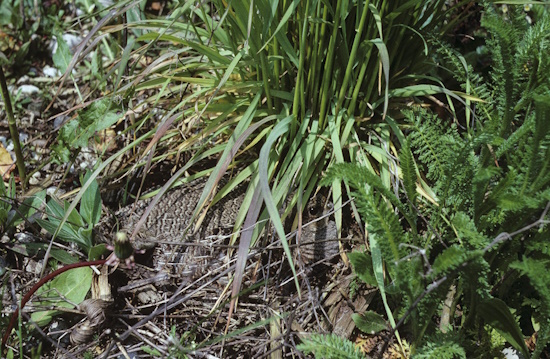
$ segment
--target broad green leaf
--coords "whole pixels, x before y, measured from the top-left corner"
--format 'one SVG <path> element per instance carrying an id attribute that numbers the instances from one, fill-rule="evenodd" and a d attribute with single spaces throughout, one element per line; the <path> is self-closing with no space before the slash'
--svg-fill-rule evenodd
<path id="1" fill-rule="evenodd" d="M 5 208 L 1 208 L 0 206 L 0 225 L 3 226 L 6 224 L 8 216 L 8 212 Z"/>
<path id="2" fill-rule="evenodd" d="M 147 133 L 136 139 L 103 162 L 104 163 L 99 164 L 97 169 L 92 173 L 91 178 L 98 176 L 101 172 L 115 160 L 125 153 L 139 145 L 147 138 L 153 134 L 153 130 Z M 89 179 L 82 186 L 82 190 L 78 193 L 69 207 L 70 211 L 74 210 L 82 197 L 83 193 L 87 190 L 92 181 Z M 57 226 L 55 231 L 53 234 L 53 241 L 58 236 L 60 231 L 59 226 Z M 60 223 L 63 224 L 67 223 L 67 217 L 63 216 Z M 185 165 L 183 168 L 186 169 Z"/>
<path id="3" fill-rule="evenodd" d="M 96 260 L 101 258 L 101 256 L 109 252 L 109 251 L 106 247 L 106 245 L 102 243 L 103 244 L 96 245 L 91 247 L 88 253 L 88 259 L 91 261 Z"/>
<path id="4" fill-rule="evenodd" d="M 54 218 L 59 218 L 65 214 L 63 213 L 65 213 L 63 208 L 56 200 L 52 199 L 47 203 L 46 210 L 46 214 Z"/>
<path id="5" fill-rule="evenodd" d="M 506 339 L 515 349 L 520 351 L 526 358 L 530 357 L 529 352 L 524 340 L 524 337 L 518 324 L 505 302 L 497 298 L 490 298 L 480 303 L 478 307 L 478 313 L 486 322 L 502 334 Z"/>
<path id="6" fill-rule="evenodd" d="M 25 219 L 27 219 L 33 215 L 41 207 L 44 202 L 46 194 L 46 190 L 43 190 L 30 197 L 26 198 L 23 202 L 21 206 L 15 211 L 14 216 L 11 220 L 13 225 L 17 225 Z"/>
<path id="7" fill-rule="evenodd" d="M 353 314 L 352 318 L 358 328 L 363 332 L 367 334 L 374 334 L 384 330 L 388 329 L 388 325 L 385 319 L 379 314 L 375 312 L 371 311 L 366 311 L 363 315 L 357 314 Z"/>
<path id="8" fill-rule="evenodd" d="M 82 197 L 80 208 L 80 214 L 84 220 L 88 225 L 89 229 L 99 222 L 101 215 L 101 199 L 98 184 L 96 180 L 94 179 L 89 186 Z M 85 176 L 81 181 L 81 184 L 83 184 L 90 178 L 91 174 L 90 172 L 87 172 Z"/>
<path id="9" fill-rule="evenodd" d="M 11 60 L 15 63 L 23 63 L 28 59 L 29 49 L 30 51 L 31 40 L 30 40 L 26 42 L 17 50 L 17 51 L 15 55 Z"/>
<path id="10" fill-rule="evenodd" d="M 17 243 L 10 246 L 10 250 L 14 252 L 18 253 L 24 256 L 29 257 L 35 256 L 41 251 L 45 251 L 48 247 L 48 243 Z M 78 261 L 78 259 L 72 256 L 65 251 L 60 249 L 55 248 L 51 248 L 51 256 L 61 262 L 65 264 L 70 264 L 74 263 Z"/>
<path id="11" fill-rule="evenodd" d="M 3 66 L 7 65 L 11 62 L 10 61 L 1 50 L 0 52 L 0 65 Z"/>
<path id="12" fill-rule="evenodd" d="M 80 112 L 78 118 L 67 123 L 59 130 L 58 146 L 62 146 L 55 149 L 58 153 L 62 153 L 62 148 L 68 146 L 72 149 L 76 148 L 87 147 L 90 139 L 99 131 L 106 129 L 115 123 L 123 116 L 123 112 L 113 106 L 112 101 L 108 98 L 103 98 L 94 102 L 89 106 Z"/>
<path id="13" fill-rule="evenodd" d="M 64 203 L 64 211 L 63 215 L 64 215 L 69 212 L 69 216 L 67 217 L 67 221 L 72 225 L 79 227 L 84 227 L 86 224 L 83 219 L 81 215 L 74 209 L 70 211 L 69 210 L 70 203 L 66 200 Z"/>
<path id="14" fill-rule="evenodd" d="M 18 15 L 18 11 L 14 9 L 10 1 L 3 1 L 1 2 L 0 3 L 0 25 L 4 26 L 8 25 L 12 25 L 14 18 Z"/>
<path id="15" fill-rule="evenodd" d="M 352 252 L 347 254 L 349 259 L 353 266 L 353 268 L 358 277 L 365 283 L 372 286 L 377 286 L 378 284 L 374 275 L 372 264 L 372 258 L 364 253 L 360 252 Z"/>
<path id="16" fill-rule="evenodd" d="M 92 236 L 93 228 L 91 227 L 86 228 L 82 227 L 80 227 L 77 232 L 79 236 L 79 241 L 81 241 L 85 244 L 84 247 L 85 250 L 89 250 L 92 245 Z"/>
<path id="17" fill-rule="evenodd" d="M 39 302 L 35 302 L 36 305 L 53 305 L 59 307 L 71 308 L 75 304 L 80 304 L 85 298 L 91 287 L 92 279 L 92 270 L 88 267 L 82 267 L 69 270 L 59 275 L 50 282 L 41 287 L 35 295 L 41 298 L 50 298 Z M 41 326 L 46 325 L 58 311 L 52 310 L 48 310 L 32 313 L 31 318 L 34 322 Z M 61 299 L 58 295 L 61 295 L 72 303 Z"/>
<path id="18" fill-rule="evenodd" d="M 57 44 L 57 51 L 53 54 L 52 58 L 55 65 L 60 71 L 60 72 L 65 73 L 71 61 L 72 57 L 69 46 L 68 45 L 63 38 L 61 34 L 56 34 Z"/>
<path id="19" fill-rule="evenodd" d="M 51 234 L 56 232 L 60 222 L 59 220 L 50 220 L 36 219 L 37 223 L 43 228 Z M 65 241 L 69 238 L 75 238 L 79 234 L 72 227 L 67 224 L 60 229 L 59 234 L 60 238 Z"/>
<path id="20" fill-rule="evenodd" d="M 0 196 L 4 197 L 5 196 L 7 195 L 6 191 L 7 191 L 4 181 L 0 181 Z M 5 206 L 6 204 L 5 202 L 1 202 L 0 205 L 1 206 Z"/>
<path id="21" fill-rule="evenodd" d="M 55 259 L 64 264 L 71 264 L 75 263 L 79 261 L 79 259 L 74 257 L 65 251 L 60 249 L 52 248 L 50 252 L 50 255 Z"/>
<path id="22" fill-rule="evenodd" d="M 87 228 L 81 216 L 74 208 L 70 211 L 70 215 L 67 215 L 70 205 L 67 201 L 64 204 L 64 208 L 53 199 L 48 202 L 48 205 L 45 212 L 49 215 L 47 220 L 39 219 L 36 220 L 39 225 L 53 235 L 59 230 L 59 238 L 67 242 L 73 242 L 78 244 L 87 251 L 91 245 L 91 236 L 92 227 Z M 64 218 L 67 217 L 67 222 L 64 222 L 62 227 L 60 229 L 61 218 Z"/>

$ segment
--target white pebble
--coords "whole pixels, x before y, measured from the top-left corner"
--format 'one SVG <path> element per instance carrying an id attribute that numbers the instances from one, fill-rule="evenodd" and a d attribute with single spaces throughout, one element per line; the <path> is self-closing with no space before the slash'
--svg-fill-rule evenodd
<path id="1" fill-rule="evenodd" d="M 43 72 L 44 76 L 52 78 L 56 78 L 61 76 L 62 75 L 61 72 L 57 69 L 48 65 L 47 65 L 43 68 Z"/>
<path id="2" fill-rule="evenodd" d="M 40 92 L 39 88 L 33 85 L 21 85 L 18 90 L 23 95 L 29 95 Z"/>

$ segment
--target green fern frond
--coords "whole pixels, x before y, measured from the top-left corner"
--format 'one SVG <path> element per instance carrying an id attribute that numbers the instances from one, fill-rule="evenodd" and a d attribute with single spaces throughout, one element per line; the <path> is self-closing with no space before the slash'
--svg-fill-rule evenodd
<path id="1" fill-rule="evenodd" d="M 330 185 L 335 180 L 344 180 L 352 187 L 356 189 L 363 188 L 367 185 L 370 186 L 377 191 L 402 213 L 413 229 L 414 228 L 416 221 L 408 211 L 407 209 L 400 200 L 389 188 L 385 186 L 380 177 L 372 173 L 366 167 L 362 167 L 355 164 L 347 163 L 339 163 L 330 167 L 324 179 L 319 183 L 322 185 Z"/>
<path id="2" fill-rule="evenodd" d="M 516 261 L 510 264 L 510 268 L 514 268 L 527 277 L 532 286 L 535 288 L 539 295 L 539 305 L 535 307 L 540 325 L 539 335 L 537 339 L 537 344 L 536 349 L 531 358 L 538 358 L 550 340 L 550 261 L 525 257 L 520 261 Z"/>
<path id="3" fill-rule="evenodd" d="M 367 185 L 371 186 L 380 192 L 390 200 L 395 205 L 399 204 L 399 200 L 391 190 L 384 185 L 380 177 L 371 172 L 365 167 L 361 167 L 357 165 L 349 163 L 339 163 L 330 167 L 325 177 L 321 182 L 321 185 L 329 185 L 336 179 L 341 180 L 343 179 L 355 188 L 359 188 Z"/>
<path id="4" fill-rule="evenodd" d="M 463 282 L 465 298 L 469 298 L 465 302 L 465 306 L 472 307 L 482 299 L 490 298 L 492 286 L 489 282 L 489 279 L 492 273 L 490 264 L 481 256 L 471 255 L 470 253 L 467 270 L 462 272 L 461 281 Z"/>
<path id="5" fill-rule="evenodd" d="M 452 206 L 459 210 L 467 210 L 471 207 L 472 181 L 478 161 L 475 156 L 471 143 L 462 139 L 458 133 L 455 125 L 444 125 L 436 115 L 423 110 L 415 112 L 407 111 L 405 115 L 411 125 L 409 136 L 414 153 L 418 156 L 419 162 L 425 165 L 427 178 L 432 181 L 433 189 L 444 202 L 442 206 Z"/>
<path id="6" fill-rule="evenodd" d="M 541 19 L 533 26 L 529 27 L 517 45 L 516 65 L 521 72 L 525 80 L 526 85 L 523 91 L 523 97 L 531 101 L 531 94 L 535 93 L 538 86 L 545 83 L 548 84 L 548 79 L 547 72 L 550 68 L 550 59 L 547 57 L 550 50 L 550 17 L 546 10 Z M 523 107 L 521 102 L 516 105 L 516 111 Z"/>
<path id="7" fill-rule="evenodd" d="M 462 91 L 468 94 L 483 100 L 471 105 L 471 108 L 465 108 L 472 113 L 472 119 L 475 120 L 480 116 L 489 118 L 491 113 L 493 113 L 495 105 L 493 99 L 494 97 L 491 90 L 488 85 L 486 79 L 474 71 L 473 67 L 467 62 L 463 55 L 446 43 L 437 38 L 430 40 L 434 46 L 437 54 L 442 57 L 447 73 L 451 75 L 460 85 Z"/>
<path id="8" fill-rule="evenodd" d="M 534 128 L 535 124 L 534 118 L 529 118 L 518 128 L 505 140 L 500 144 L 498 146 L 495 152 L 495 156 L 498 160 L 503 156 L 510 153 L 512 151 L 517 151 L 517 147 L 519 143 L 525 139 L 528 134 L 532 133 Z"/>
<path id="9" fill-rule="evenodd" d="M 539 331 L 536 333 L 538 334 L 537 339 L 537 345 L 535 349 L 532 354 L 531 359 L 537 359 L 543 354 L 546 349 L 547 345 L 550 341 L 550 324 L 549 326 L 547 322 L 546 325 L 540 327 Z M 545 318 L 549 318 L 546 316 L 547 317 L 542 316 L 539 320 L 542 322 Z"/>
<path id="10" fill-rule="evenodd" d="M 399 245 L 404 242 L 405 236 L 398 217 L 394 212 L 392 207 L 379 195 L 361 188 L 356 188 L 354 193 L 357 194 L 356 201 L 357 208 L 366 222 L 368 231 L 372 234 L 377 236 L 378 242 L 385 260 L 397 262 L 405 255 L 405 251 Z"/>
<path id="11" fill-rule="evenodd" d="M 341 338 L 334 334 L 322 335 L 324 334 L 313 334 L 310 336 L 303 339 L 302 343 L 297 346 L 297 349 L 307 354 L 312 353 L 314 354 L 316 358 L 335 359 L 365 359 L 367 358 L 359 349 L 355 347 L 353 343 L 347 339 Z"/>
<path id="12" fill-rule="evenodd" d="M 405 192 L 411 205 L 412 206 L 416 206 L 417 190 L 416 192 L 417 172 L 416 165 L 414 159 L 410 146 L 408 139 L 403 145 L 400 152 L 399 158 L 402 172 L 403 176 L 403 183 Z M 414 210 L 410 208 L 411 214 Z"/>
<path id="13" fill-rule="evenodd" d="M 480 216 L 484 214 L 484 208 L 486 200 L 486 194 L 493 180 L 501 173 L 502 169 L 496 166 L 482 167 L 480 166 L 478 170 L 475 174 L 473 178 L 473 197 L 474 219 L 477 224 L 479 222 Z"/>
<path id="14" fill-rule="evenodd" d="M 545 298 L 547 309 L 550 310 L 550 261 L 547 261 L 530 258 L 523 258 L 522 261 L 516 261 L 510 264 L 510 268 L 516 269 L 523 275 L 527 276 L 532 284 L 539 293 L 541 298 Z M 548 312 L 548 318 L 550 318 L 550 312 Z"/>
<path id="15" fill-rule="evenodd" d="M 451 129 L 444 130 L 440 119 L 435 115 L 423 110 L 416 112 L 406 111 L 404 116 L 409 120 L 411 127 L 411 131 L 408 136 L 411 142 L 411 147 L 415 149 L 415 153 L 417 154 L 420 161 L 428 166 L 426 176 L 431 180 L 436 181 L 444 179 L 447 175 L 448 169 L 446 165 L 448 158 L 447 151 L 453 137 Z"/>
<path id="16" fill-rule="evenodd" d="M 466 359 L 466 353 L 464 349 L 458 343 L 454 342 L 445 342 L 443 343 L 428 343 L 423 347 L 419 351 L 414 357 L 418 359 Z"/>
<path id="17" fill-rule="evenodd" d="M 550 14 L 545 10 L 540 19 L 532 27 L 525 21 L 523 11 L 514 6 L 507 19 L 495 13 L 491 6 L 487 6 L 481 25 L 488 29 L 491 34 L 487 41 L 487 45 L 491 52 L 493 61 L 492 71 L 493 87 L 497 106 L 498 116 L 494 116 L 494 120 L 500 123 L 498 134 L 505 138 L 513 131 L 514 126 L 521 125 L 521 119 L 516 116 L 530 109 L 533 99 L 542 87 L 548 87 L 550 81 L 547 75 L 550 68 L 550 59 L 547 55 L 550 49 Z"/>
<path id="18" fill-rule="evenodd" d="M 447 66 L 446 70 L 460 85 L 463 91 L 484 101 L 476 103 L 476 108 L 481 109 L 480 113 L 488 113 L 492 111 L 493 105 L 491 92 L 487 85 L 487 81 L 479 74 L 475 72 L 472 66 L 467 63 L 465 58 L 456 50 L 446 43 L 437 38 L 431 37 L 430 42 L 434 47 L 435 51 L 443 58 L 443 62 Z"/>
<path id="19" fill-rule="evenodd" d="M 459 212 L 454 215 L 452 222 L 457 234 L 461 245 L 465 248 L 469 250 L 480 250 L 486 247 L 491 241 L 491 240 L 478 230 L 473 220 L 465 212 Z"/>
<path id="20" fill-rule="evenodd" d="M 550 261 L 550 247 L 548 244 L 548 239 L 550 236 L 550 228 L 547 227 L 533 235 L 529 242 L 526 245 L 529 251 L 528 254 L 531 257 L 542 258 Z"/>
<path id="21" fill-rule="evenodd" d="M 500 206 L 506 204 L 507 197 L 515 195 L 513 191 L 517 186 L 517 171 L 513 168 L 509 168 L 508 173 L 498 181 L 493 182 L 486 190 L 485 194 L 485 198 L 482 205 L 478 208 L 478 212 L 476 212 L 476 218 L 480 218 L 493 212 L 501 212 L 506 209 Z M 516 198 L 519 206 L 521 198 Z M 494 224 L 499 224 L 502 222 L 492 223 Z M 480 226 L 480 228 L 484 228 L 484 226 Z"/>
<path id="22" fill-rule="evenodd" d="M 392 309 L 397 315 L 408 315 L 403 322 L 418 348 L 436 328 L 435 318 L 452 284 L 457 288 L 455 301 L 460 304 L 464 317 L 456 338 L 435 335 L 417 351 L 417 358 L 466 358 L 477 351 L 462 338 L 476 332 L 488 333 L 480 312 L 481 304 L 496 298 L 517 311 L 524 305 L 535 309 L 537 321 L 550 328 L 550 277 L 550 252 L 547 241 L 549 229 L 527 227 L 538 219 L 550 196 L 550 76 L 550 22 L 550 11 L 534 26 L 527 25 L 522 12 L 516 9 L 506 16 L 489 9 L 483 21 L 489 32 L 487 44 L 494 66 L 488 79 L 476 74 L 461 55 L 446 46 L 440 52 L 453 76 L 463 83 L 463 91 L 486 100 L 471 107 L 466 128 L 459 128 L 456 123 L 464 121 L 445 121 L 424 109 L 405 111 L 406 124 L 402 128 L 406 138 L 399 153 L 403 186 L 397 194 L 386 186 L 375 173 L 355 165 L 345 164 L 332 166 L 323 182 L 329 184 L 336 179 L 345 179 L 352 190 L 358 210 L 367 225 L 368 233 L 379 247 L 386 265 L 388 282 L 385 291 L 389 299 L 402 304 Z M 438 199 L 436 204 L 425 203 L 416 193 L 418 173 L 422 174 Z M 531 279 L 530 293 L 515 292 L 507 289 L 524 286 L 518 272 Z M 486 250 L 500 233 L 520 233 L 500 242 Z M 540 331 L 542 344 L 550 340 L 550 329 Z M 518 254 L 528 257 L 530 261 L 517 261 Z M 368 282 L 374 282 L 372 276 L 362 275 Z M 408 228 L 416 229 L 416 219 L 421 219 L 417 232 Z M 491 353 L 500 351 L 497 347 L 489 346 Z M 521 294 L 526 294 L 525 300 L 536 300 L 525 304 Z M 534 287 L 538 293 L 536 298 L 531 297 Z M 504 277 L 514 267 L 513 275 Z M 535 278 L 537 273 L 545 273 L 541 278 Z M 404 226 L 403 216 L 410 223 Z"/>
<path id="23" fill-rule="evenodd" d="M 365 222 L 370 233 L 378 236 L 381 249 L 385 260 L 396 262 L 404 256 L 405 251 L 399 246 L 406 238 L 398 217 L 392 208 L 397 207 L 406 219 L 409 215 L 406 209 L 397 196 L 386 187 L 383 184 L 379 177 L 370 172 L 367 168 L 348 163 L 340 163 L 332 166 L 327 172 L 326 176 L 320 183 L 326 185 L 337 179 L 344 180 L 350 185 L 354 196 L 356 205 L 361 215 Z M 409 223 L 414 223 L 412 219 L 408 218 Z"/>
<path id="24" fill-rule="evenodd" d="M 550 201 L 550 187 L 546 186 L 547 187 L 543 190 L 536 192 L 531 198 L 535 200 L 533 201 L 530 200 L 526 202 L 531 209 L 536 209 L 544 207 L 544 205 Z"/>
<path id="25" fill-rule="evenodd" d="M 545 187 L 550 181 L 550 120 L 550 95 L 539 95 L 534 97 L 535 107 L 535 127 L 533 136 L 532 161 L 530 164 L 530 190 L 533 192 Z"/>
<path id="26" fill-rule="evenodd" d="M 495 86 L 495 91 L 502 95 L 494 97 L 498 104 L 500 118 L 496 119 L 500 124 L 499 134 L 503 137 L 507 135 L 514 117 L 514 107 L 517 103 L 518 94 L 523 91 L 516 86 L 520 83 L 518 78 L 520 75 L 515 62 L 515 52 L 520 38 L 520 34 L 528 29 L 526 22 L 519 19 L 520 15 L 518 10 L 512 6 L 508 19 L 498 15 L 490 6 L 486 6 L 486 11 L 482 20 L 482 26 L 488 29 L 491 35 L 487 40 L 488 47 L 491 51 L 493 62 L 493 68 L 492 75 Z"/>
<path id="27" fill-rule="evenodd" d="M 533 136 L 537 147 L 546 139 L 548 139 L 550 132 L 550 121 L 547 120 L 550 118 L 550 93 L 547 93 L 539 95 L 535 95 L 533 99 L 535 104 L 535 128 Z"/>
<path id="28" fill-rule="evenodd" d="M 453 245 L 446 249 L 440 254 L 437 257 L 432 265 L 433 275 L 435 277 L 448 273 L 456 269 L 465 263 L 468 258 L 467 254 L 467 250 L 463 247 Z"/>

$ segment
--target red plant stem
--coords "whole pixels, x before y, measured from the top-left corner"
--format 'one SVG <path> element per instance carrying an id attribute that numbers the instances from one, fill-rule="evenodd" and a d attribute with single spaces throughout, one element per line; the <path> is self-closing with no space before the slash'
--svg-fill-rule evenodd
<path id="1" fill-rule="evenodd" d="M 80 262 L 67 265 L 52 272 L 44 277 L 32 287 L 22 299 L 21 302 L 20 307 L 15 310 L 10 319 L 10 321 L 6 331 L 3 336 L 0 350 L 3 352 L 4 349 L 11 332 L 14 326 L 19 313 L 19 310 L 24 308 L 25 304 L 29 301 L 32 296 L 40 287 L 60 274 L 71 269 L 96 265 L 100 265 L 104 264 L 107 260 L 103 259 L 101 260 L 90 261 L 84 262 Z"/>

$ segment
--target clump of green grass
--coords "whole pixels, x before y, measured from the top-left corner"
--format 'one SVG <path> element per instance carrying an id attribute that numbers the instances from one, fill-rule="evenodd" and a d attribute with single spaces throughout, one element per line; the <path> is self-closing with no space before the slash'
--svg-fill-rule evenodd
<path id="1" fill-rule="evenodd" d="M 398 179 L 397 141 L 402 142 L 405 138 L 391 116 L 389 104 L 392 98 L 446 92 L 448 96 L 457 96 L 441 86 L 417 84 L 420 77 L 413 74 L 426 66 L 427 45 L 420 34 L 428 30 L 442 35 L 452 24 L 443 24 L 446 17 L 445 1 L 424 2 L 420 1 L 327 2 L 317 1 L 215 1 L 203 3 L 183 1 L 166 17 L 145 19 L 130 0 L 112 6 L 89 36 L 91 47 L 101 43 L 91 40 L 100 27 L 108 34 L 121 34 L 119 58 L 101 78 L 100 88 L 125 115 L 124 126 L 119 123 L 120 137 L 131 142 L 97 166 L 92 179 L 117 159 L 143 144 L 148 144 L 137 150 L 136 161 L 125 165 L 114 175 L 125 176 L 132 169 L 142 167 L 147 174 L 151 167 L 163 160 L 189 154 L 187 162 L 179 168 L 163 189 L 167 189 L 189 170 L 202 165 L 200 175 L 211 175 L 194 215 L 209 205 L 210 194 L 224 175 L 231 171 L 231 178 L 213 199 L 218 200 L 240 183 L 248 181 L 249 185 L 235 228 L 246 227 L 270 216 L 293 269 L 292 259 L 278 210 L 289 199 L 282 217 L 287 217 L 297 205 L 303 208 L 329 164 L 347 161 L 362 163 L 388 187 Z M 260 222 L 253 232 L 240 235 L 240 246 L 232 296 L 239 292 L 246 255 L 266 223 Z M 332 200 L 336 208 L 341 207 L 347 189 L 335 180 L 331 186 Z M 335 216 L 339 229 L 342 223 L 341 210 Z"/>

